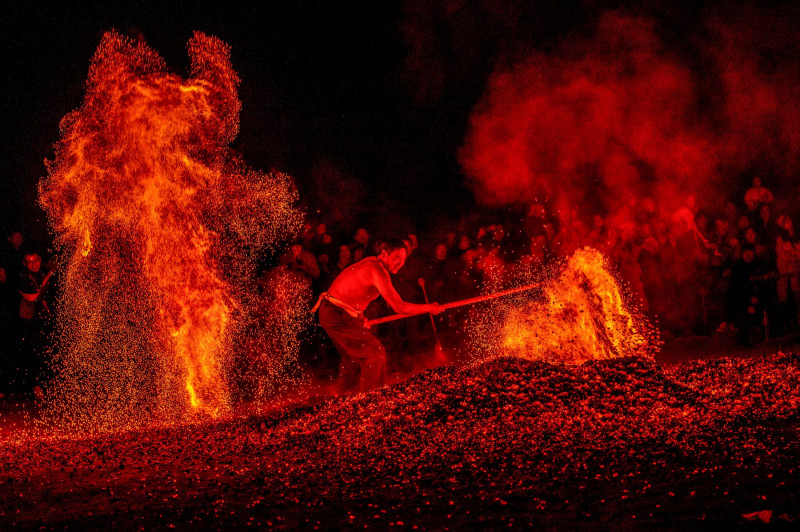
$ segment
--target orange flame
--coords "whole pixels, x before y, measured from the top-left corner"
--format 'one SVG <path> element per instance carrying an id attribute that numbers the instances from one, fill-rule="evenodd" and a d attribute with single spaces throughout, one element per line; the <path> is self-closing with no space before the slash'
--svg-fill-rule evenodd
<path id="1" fill-rule="evenodd" d="M 545 287 L 542 301 L 535 301 L 509 311 L 503 323 L 500 342 L 503 353 L 535 360 L 575 364 L 583 363 L 589 360 L 638 355 L 651 355 L 653 349 L 658 343 L 656 330 L 639 314 L 630 310 L 626 304 L 616 281 L 606 268 L 603 256 L 596 250 L 584 248 L 573 255 L 560 275 Z"/>
<path id="2" fill-rule="evenodd" d="M 88 228 L 85 232 L 83 247 L 81 251 L 81 253 L 84 257 L 88 257 L 88 255 L 91 249 L 91 240 L 89 231 Z"/>
<path id="3" fill-rule="evenodd" d="M 101 425 L 136 424 L 131 418 L 140 416 L 141 407 L 162 420 L 166 411 L 179 420 L 189 413 L 221 414 L 229 408 L 229 382 L 226 367 L 237 314 L 244 300 L 238 295 L 253 253 L 296 230 L 300 216 L 291 208 L 296 195 L 289 176 L 254 172 L 232 157 L 227 145 L 237 136 L 240 105 L 237 94 L 239 80 L 230 63 L 228 46 L 218 39 L 197 33 L 189 43 L 193 77 L 186 80 L 167 72 L 163 60 L 143 43 L 135 43 L 114 33 L 105 34 L 93 60 L 83 106 L 62 120 L 62 135 L 54 161 L 48 164 L 49 175 L 40 186 L 40 198 L 69 257 L 65 286 L 60 385 L 80 401 Z M 105 395 L 88 397 L 91 387 L 100 388 Z"/>

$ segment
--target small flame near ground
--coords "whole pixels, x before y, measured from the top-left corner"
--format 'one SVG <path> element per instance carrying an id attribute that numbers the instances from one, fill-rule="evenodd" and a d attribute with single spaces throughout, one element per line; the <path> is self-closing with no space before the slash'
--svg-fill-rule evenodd
<path id="1" fill-rule="evenodd" d="M 489 353 L 490 358 L 497 356 L 511 356 L 562 364 L 580 364 L 588 361 L 630 356 L 653 357 L 660 344 L 658 332 L 641 312 L 637 310 L 608 269 L 606 261 L 600 252 L 591 248 L 583 248 L 574 253 L 565 263 L 538 275 L 545 278 L 541 291 L 493 305 L 490 310 L 473 322 L 477 344 L 474 351 Z"/>
<path id="2" fill-rule="evenodd" d="M 232 344 L 253 312 L 255 288 L 249 285 L 257 254 L 297 231 L 302 217 L 293 207 L 297 194 L 290 176 L 252 171 L 229 150 L 239 125 L 238 77 L 231 64 L 229 47 L 218 39 L 197 32 L 188 44 L 192 74 L 187 80 L 168 72 L 164 60 L 146 45 L 110 32 L 104 35 L 92 61 L 83 105 L 63 119 L 55 159 L 48 162 L 48 176 L 40 182 L 40 200 L 48 214 L 62 252 L 62 289 L 59 302 L 59 346 L 46 408 L 50 417 L 85 430 L 114 429 L 219 416 L 230 410 Z"/>

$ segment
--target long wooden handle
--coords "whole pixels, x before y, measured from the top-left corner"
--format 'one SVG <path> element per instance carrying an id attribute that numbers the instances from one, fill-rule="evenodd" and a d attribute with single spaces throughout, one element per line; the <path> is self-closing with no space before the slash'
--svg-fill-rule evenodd
<path id="1" fill-rule="evenodd" d="M 439 305 L 445 310 L 467 305 L 473 304 L 492 299 L 533 289 L 542 285 L 542 281 L 528 285 L 509 289 L 499 292 L 447 303 Z M 419 312 L 408 314 L 395 314 L 367 321 L 367 326 L 371 326 L 406 318 L 423 314 L 426 312 Z"/>

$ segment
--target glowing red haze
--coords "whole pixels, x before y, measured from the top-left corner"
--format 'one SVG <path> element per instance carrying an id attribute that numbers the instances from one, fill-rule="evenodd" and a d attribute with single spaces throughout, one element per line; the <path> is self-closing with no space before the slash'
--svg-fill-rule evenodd
<path id="1" fill-rule="evenodd" d="M 755 11 L 734 21 L 715 19 L 706 24 L 707 34 L 678 49 L 661 38 L 655 19 L 614 12 L 601 17 L 591 37 L 575 36 L 564 41 L 550 55 L 538 51 L 513 68 L 495 73 L 483 100 L 471 116 L 471 128 L 460 157 L 480 200 L 488 204 L 549 201 L 564 217 L 588 220 L 594 213 L 605 217 L 615 227 L 655 214 L 667 222 L 694 197 L 700 206 L 731 197 L 731 183 L 743 172 L 764 172 L 787 182 L 798 167 L 800 140 L 797 68 L 785 48 L 798 42 L 797 33 Z M 763 26 L 777 32 L 770 36 L 747 22 L 759 16 Z M 640 200 L 649 196 L 654 202 Z"/>

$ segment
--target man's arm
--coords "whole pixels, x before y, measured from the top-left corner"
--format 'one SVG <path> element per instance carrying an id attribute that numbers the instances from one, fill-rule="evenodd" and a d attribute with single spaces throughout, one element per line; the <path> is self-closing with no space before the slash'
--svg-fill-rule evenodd
<path id="1" fill-rule="evenodd" d="M 408 314 L 425 313 L 438 314 L 443 310 L 437 303 L 425 304 L 417 304 L 404 301 L 393 287 L 389 274 L 382 266 L 378 265 L 372 269 L 373 282 L 381 295 L 395 312 L 401 314 Z"/>

